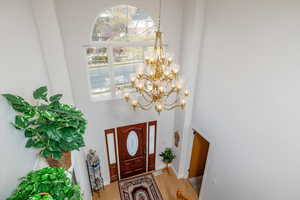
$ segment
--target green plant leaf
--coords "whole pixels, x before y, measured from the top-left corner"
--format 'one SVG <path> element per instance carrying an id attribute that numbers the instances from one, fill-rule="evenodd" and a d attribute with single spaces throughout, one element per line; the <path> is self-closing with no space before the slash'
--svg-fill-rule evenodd
<path id="1" fill-rule="evenodd" d="M 28 148 L 33 147 L 34 143 L 34 140 L 32 139 L 28 139 L 26 144 L 25 147 Z"/>
<path id="2" fill-rule="evenodd" d="M 33 137 L 34 135 L 34 134 L 33 130 L 29 129 L 27 129 L 27 131 L 26 129 L 24 133 L 25 137 L 30 138 L 28 137 Z"/>
<path id="3" fill-rule="evenodd" d="M 1 95 L 7 99 L 7 101 L 8 101 L 13 104 L 23 104 L 24 99 L 21 97 L 16 95 L 10 94 L 3 94 Z"/>
<path id="4" fill-rule="evenodd" d="M 41 115 L 45 118 L 49 120 L 54 121 L 55 119 L 55 115 L 52 113 L 48 111 L 41 111 L 40 114 Z"/>
<path id="5" fill-rule="evenodd" d="M 33 117 L 35 113 L 34 110 L 34 109 L 29 103 L 25 101 L 22 97 L 11 94 L 3 94 L 2 96 L 6 98 L 6 99 L 15 111 L 22 113 L 28 116 L 28 118 L 31 117 Z"/>
<path id="6" fill-rule="evenodd" d="M 61 138 L 60 136 L 60 132 L 56 129 L 55 128 L 51 128 L 45 133 L 49 136 L 48 137 L 54 140 L 59 142 Z"/>
<path id="7" fill-rule="evenodd" d="M 45 149 L 46 150 L 42 150 L 40 153 L 40 155 L 41 155 L 46 158 L 47 158 L 51 156 L 51 152 Z"/>
<path id="8" fill-rule="evenodd" d="M 60 160 L 62 156 L 63 153 L 61 152 L 53 152 L 52 154 L 52 158 L 55 160 Z"/>
<path id="9" fill-rule="evenodd" d="M 59 99 L 61 99 L 63 95 L 61 94 L 57 94 L 52 96 L 51 96 L 49 100 L 51 101 L 49 102 L 56 102 L 61 100 Z"/>
<path id="10" fill-rule="evenodd" d="M 44 146 L 43 142 L 41 141 L 35 141 L 33 145 L 32 146 L 32 147 L 37 148 L 43 148 Z"/>
<path id="11" fill-rule="evenodd" d="M 41 87 L 35 90 L 33 94 L 34 99 L 40 100 L 44 100 L 44 101 L 48 102 L 47 95 L 48 90 L 46 86 L 42 86 L 44 87 Z"/>
<path id="12" fill-rule="evenodd" d="M 17 115 L 15 118 L 15 124 L 14 124 L 16 128 L 20 129 L 24 129 L 28 126 L 28 122 L 29 123 L 27 119 L 21 116 Z"/>

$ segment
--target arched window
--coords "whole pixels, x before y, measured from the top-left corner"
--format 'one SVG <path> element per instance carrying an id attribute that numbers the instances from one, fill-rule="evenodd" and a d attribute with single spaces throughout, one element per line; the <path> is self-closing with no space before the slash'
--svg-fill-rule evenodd
<path id="1" fill-rule="evenodd" d="M 91 95 L 109 96 L 110 97 L 118 96 L 123 90 L 129 90 L 131 75 L 135 73 L 140 64 L 143 63 L 144 55 L 152 48 L 155 35 L 155 25 L 153 19 L 143 11 L 140 9 L 132 6 L 124 5 L 120 5 L 106 10 L 97 17 L 92 30 L 91 39 L 91 44 L 86 48 L 86 52 L 88 60 L 88 72 L 90 85 Z"/>

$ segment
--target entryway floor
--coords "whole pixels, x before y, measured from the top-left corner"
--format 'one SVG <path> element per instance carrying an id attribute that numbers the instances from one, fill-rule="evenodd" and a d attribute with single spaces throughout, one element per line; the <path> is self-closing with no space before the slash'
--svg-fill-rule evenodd
<path id="1" fill-rule="evenodd" d="M 188 180 L 191 184 L 197 193 L 199 195 L 202 183 L 203 176 L 202 178 L 202 176 L 198 176 L 198 177 L 189 178 Z"/>
<path id="2" fill-rule="evenodd" d="M 172 169 L 170 168 L 168 173 L 164 170 L 159 173 L 154 173 L 155 180 L 164 199 L 165 200 L 173 200 L 177 199 L 176 194 L 177 190 L 180 190 L 185 197 L 190 200 L 198 200 L 198 197 L 196 192 L 189 182 L 185 179 L 177 179 L 177 178 Z M 121 200 L 118 187 L 118 183 L 116 182 L 109 185 L 105 186 L 105 190 L 98 193 L 94 193 L 94 195 L 93 200 Z"/>

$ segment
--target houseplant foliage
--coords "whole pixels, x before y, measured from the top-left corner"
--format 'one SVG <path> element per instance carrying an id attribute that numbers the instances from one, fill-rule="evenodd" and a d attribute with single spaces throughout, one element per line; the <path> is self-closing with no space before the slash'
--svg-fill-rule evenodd
<path id="1" fill-rule="evenodd" d="M 30 172 L 27 176 L 21 178 L 21 182 L 18 186 L 14 193 L 8 198 L 5 200 L 82 200 L 81 194 L 79 186 L 72 183 L 71 178 L 67 177 L 66 173 L 70 173 L 61 168 L 53 168 L 47 167 L 49 168 L 44 168 L 40 170 Z"/>
<path id="2" fill-rule="evenodd" d="M 37 194 L 32 196 L 27 200 L 54 200 L 50 194 L 46 193 L 41 193 L 39 194 Z"/>
<path id="3" fill-rule="evenodd" d="M 166 163 L 171 163 L 176 157 L 176 156 L 173 152 L 171 148 L 166 148 L 165 151 L 161 152 L 159 155 L 161 158 L 162 156 L 162 161 Z"/>
<path id="4" fill-rule="evenodd" d="M 77 150 L 85 145 L 84 142 L 83 136 L 85 132 L 87 122 L 83 117 L 82 112 L 68 105 L 59 102 L 63 95 L 58 94 L 48 97 L 48 92 L 47 87 L 41 87 L 33 92 L 33 96 L 37 101 L 37 105 L 32 105 L 22 98 L 22 97 L 11 94 L 3 94 L 12 107 L 17 113 L 13 124 L 15 128 L 23 130 L 26 138 L 27 138 L 26 148 L 41 148 L 40 155 L 46 158 L 50 158 L 56 160 L 60 160 L 65 152 L 68 152 L 73 150 Z"/>

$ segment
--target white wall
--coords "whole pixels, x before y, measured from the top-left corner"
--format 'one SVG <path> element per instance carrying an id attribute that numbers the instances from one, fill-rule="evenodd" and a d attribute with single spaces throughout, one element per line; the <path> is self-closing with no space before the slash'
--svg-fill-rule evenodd
<path id="1" fill-rule="evenodd" d="M 0 51 L 0 93 L 15 93 L 32 101 L 31 95 L 33 90 L 43 85 L 47 85 L 48 81 L 47 74 L 40 50 L 37 32 L 35 26 L 31 8 L 30 1 L 26 0 L 13 0 L 9 1 L 0 1 L 0 42 L 1 46 Z M 0 97 L 0 155 L 1 159 L 0 163 L 0 199 L 6 199 L 16 187 L 18 183 L 18 179 L 26 174 L 33 169 L 36 158 L 37 151 L 30 149 L 25 149 L 25 141 L 23 133 L 12 127 L 10 123 L 14 120 L 15 113 L 9 106 L 4 98 Z"/>
<path id="2" fill-rule="evenodd" d="M 142 111 L 134 112 L 130 110 L 128 105 L 123 100 L 119 100 L 96 102 L 92 102 L 89 95 L 87 74 L 86 67 L 86 63 L 83 45 L 90 44 L 90 33 L 93 23 L 98 15 L 107 8 L 121 4 L 129 4 L 144 9 L 156 19 L 159 5 L 158 1 L 118 0 L 109 1 L 105 0 L 75 1 L 63 0 L 55 0 L 56 10 L 62 33 L 66 56 L 70 74 L 71 82 L 75 103 L 86 115 L 89 123 L 86 138 L 87 150 L 90 148 L 96 149 L 102 161 L 102 172 L 105 182 L 109 183 L 109 173 L 108 168 L 104 134 L 105 129 L 154 120 L 158 120 L 158 153 L 166 147 L 172 146 L 173 137 L 174 111 L 162 113 L 159 117 L 155 112 L 146 112 Z M 179 55 L 181 25 L 182 9 L 182 1 L 178 0 L 167 0 L 163 1 L 164 5 L 162 20 L 162 28 L 168 38 L 166 38 L 171 50 L 175 55 Z M 161 161 L 157 157 L 157 168 L 162 167 Z M 86 180 L 86 186 L 88 189 L 88 180 Z"/>
<path id="3" fill-rule="evenodd" d="M 179 178 L 183 178 L 187 177 L 188 173 L 188 166 L 190 159 L 190 153 L 193 140 L 193 132 L 191 122 L 193 110 L 194 98 L 196 92 L 195 88 L 197 79 L 196 73 L 197 75 L 199 60 L 200 62 L 199 56 L 202 45 L 203 33 L 204 25 L 206 0 L 186 0 L 183 8 L 184 12 L 183 16 L 182 37 L 181 51 L 180 55 L 181 67 L 182 68 L 181 75 L 183 76 L 186 85 L 190 92 L 190 95 L 187 99 L 187 105 L 183 113 L 181 110 L 176 110 L 175 115 L 174 131 L 179 131 L 181 135 L 180 142 L 178 147 L 173 146 L 173 149 L 177 156 L 173 164 L 175 170 Z"/>
<path id="4" fill-rule="evenodd" d="M 35 21 L 39 35 L 42 51 L 45 61 L 49 76 L 51 89 L 54 94 L 63 94 L 62 102 L 73 105 L 74 104 L 70 81 L 69 74 L 65 58 L 65 54 L 62 39 L 61 33 L 57 18 L 55 9 L 54 0 L 42 0 L 44 1 L 36 0 L 31 0 L 32 4 L 33 13 L 35 18 Z"/>
<path id="5" fill-rule="evenodd" d="M 254 0 L 250 1 L 234 0 L 208 0 L 204 47 L 198 75 L 197 88 L 192 125 L 196 130 L 202 130 L 205 137 L 209 138 L 211 146 L 207 173 L 204 186 L 201 193 L 201 200 L 254 200 L 277 200 L 286 199 L 293 200 L 300 199 L 299 187 L 300 183 L 299 134 L 300 92 L 300 55 L 300 1 L 294 0 Z"/>

